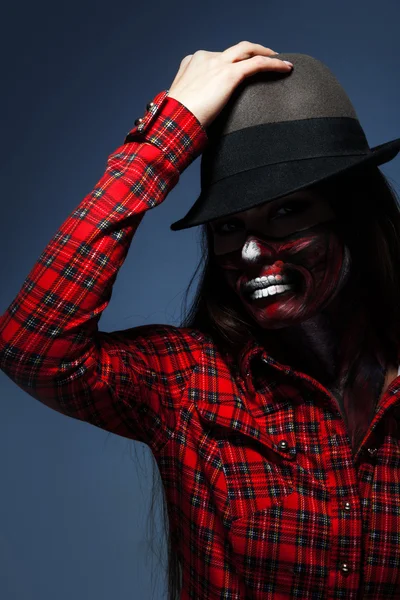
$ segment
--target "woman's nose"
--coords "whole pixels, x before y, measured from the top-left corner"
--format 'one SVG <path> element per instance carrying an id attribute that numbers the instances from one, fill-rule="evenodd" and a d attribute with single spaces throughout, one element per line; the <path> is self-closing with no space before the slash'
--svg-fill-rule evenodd
<path id="1" fill-rule="evenodd" d="M 249 263 L 257 261 L 261 254 L 261 250 L 259 241 L 254 237 L 249 237 L 243 246 L 241 254 L 242 258 L 245 262 L 249 262 Z"/>
<path id="2" fill-rule="evenodd" d="M 282 240 L 278 240 L 259 238 L 255 234 L 247 236 L 241 250 L 241 258 L 243 263 L 249 266 L 251 265 L 258 266 L 265 263 L 272 263 L 277 260 L 281 260 L 281 258 L 287 251 L 287 245 Z"/>

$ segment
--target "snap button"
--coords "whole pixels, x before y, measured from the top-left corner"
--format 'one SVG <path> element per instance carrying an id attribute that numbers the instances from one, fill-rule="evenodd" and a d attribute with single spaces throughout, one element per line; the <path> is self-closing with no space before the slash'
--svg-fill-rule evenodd
<path id="1" fill-rule="evenodd" d="M 345 502 L 344 502 L 343 506 L 344 510 L 349 511 L 351 510 L 351 506 L 349 502 L 347 501 Z"/>
<path id="2" fill-rule="evenodd" d="M 137 118 L 134 123 L 136 125 L 134 126 L 139 126 L 142 122 L 143 124 L 143 118 Z"/>
<path id="3" fill-rule="evenodd" d="M 149 111 L 150 111 L 153 106 L 155 105 L 154 102 L 149 102 L 146 106 L 146 110 Z"/>
<path id="4" fill-rule="evenodd" d="M 287 451 L 289 450 L 289 446 L 286 440 L 281 440 L 278 444 L 279 449 L 283 451 Z"/>
<path id="5" fill-rule="evenodd" d="M 347 563 L 342 563 L 341 568 L 341 570 L 342 572 L 347 574 L 349 571 L 349 567 Z"/>

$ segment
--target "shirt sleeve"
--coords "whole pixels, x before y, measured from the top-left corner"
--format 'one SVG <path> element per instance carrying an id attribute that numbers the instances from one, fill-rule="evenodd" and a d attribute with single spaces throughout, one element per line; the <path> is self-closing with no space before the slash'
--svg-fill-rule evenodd
<path id="1" fill-rule="evenodd" d="M 157 94 L 144 116 L 126 136 L 125 143 L 116 149 L 108 158 L 105 172 L 94 188 L 81 202 L 60 227 L 37 260 L 18 294 L 0 319 L 0 368 L 26 393 L 59 412 L 129 438 L 149 443 L 155 451 L 166 442 L 174 419 L 163 409 L 163 394 L 169 394 L 178 401 L 187 377 L 194 363 L 190 344 L 182 344 L 176 330 L 174 334 L 162 329 L 144 336 L 141 328 L 112 333 L 98 331 L 98 322 L 112 295 L 112 286 L 125 259 L 134 234 L 146 211 L 160 204 L 179 180 L 180 173 L 201 153 L 207 142 L 206 132 L 193 114 L 177 100 L 168 97 L 168 90 Z M 171 352 L 171 343 L 175 343 L 176 352 Z M 159 378 L 165 386 L 155 385 Z"/>

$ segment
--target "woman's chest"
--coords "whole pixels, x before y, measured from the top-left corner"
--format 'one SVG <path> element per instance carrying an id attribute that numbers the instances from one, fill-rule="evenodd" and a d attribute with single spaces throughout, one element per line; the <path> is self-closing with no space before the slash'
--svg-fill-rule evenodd
<path id="1" fill-rule="evenodd" d="M 335 406 L 315 388 L 275 379 L 251 394 L 225 381 L 220 392 L 214 387 L 212 394 L 196 385 L 193 403 L 181 423 L 179 434 L 179 453 L 165 462 L 171 475 L 171 464 L 177 466 L 172 479 L 174 494 L 179 490 L 179 509 L 185 513 L 184 522 L 198 523 L 197 531 L 203 531 L 205 522 L 228 541 L 236 571 L 248 588 L 254 585 L 261 594 L 253 598 L 265 598 L 268 586 L 278 586 L 283 598 L 293 597 L 293 589 L 323 597 L 333 573 L 338 580 L 338 596 L 347 589 L 350 583 L 340 583 L 350 570 L 354 590 L 358 590 L 360 573 L 365 569 L 367 584 L 383 592 L 387 581 L 400 585 L 400 544 L 395 545 L 392 533 L 400 530 L 400 515 L 396 509 L 398 495 L 392 492 L 399 478 L 400 454 L 396 433 L 380 429 L 380 438 L 371 439 L 356 464 L 343 421 Z M 209 553 L 209 537 L 198 536 L 192 541 L 198 555 Z M 381 538 L 382 522 L 390 535 Z M 363 564 L 363 548 L 368 562 Z"/>

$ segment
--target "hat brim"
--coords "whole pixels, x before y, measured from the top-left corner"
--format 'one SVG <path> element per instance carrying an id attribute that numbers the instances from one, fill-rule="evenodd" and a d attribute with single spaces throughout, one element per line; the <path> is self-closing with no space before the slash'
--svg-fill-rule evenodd
<path id="1" fill-rule="evenodd" d="M 260 167 L 233 175 L 217 182 L 201 193 L 185 217 L 173 223 L 169 228 L 174 231 L 182 230 L 206 223 L 215 219 L 237 213 L 290 194 L 359 166 L 363 167 L 383 164 L 393 159 L 400 152 L 400 138 L 394 140 L 372 148 L 368 154 L 349 156 L 322 157 L 284 162 L 277 164 Z"/>

